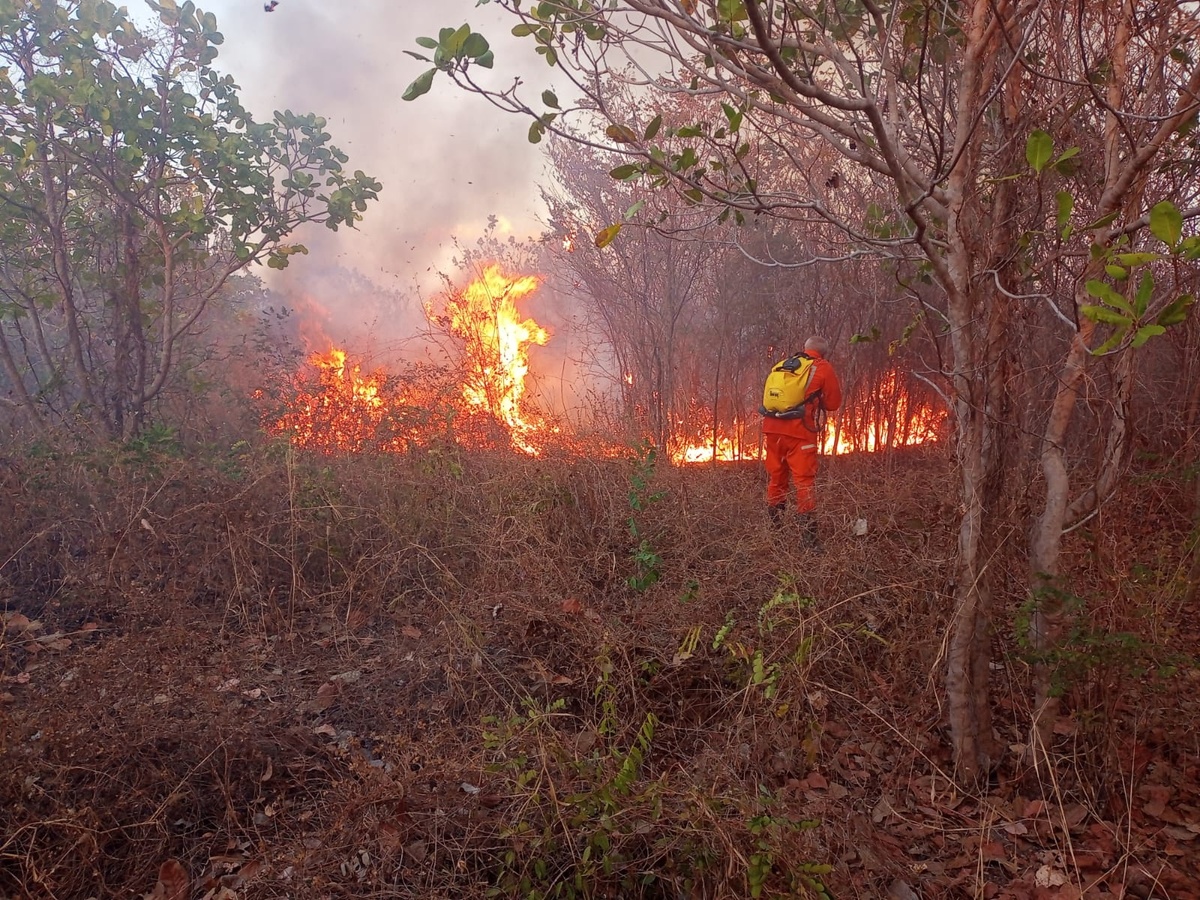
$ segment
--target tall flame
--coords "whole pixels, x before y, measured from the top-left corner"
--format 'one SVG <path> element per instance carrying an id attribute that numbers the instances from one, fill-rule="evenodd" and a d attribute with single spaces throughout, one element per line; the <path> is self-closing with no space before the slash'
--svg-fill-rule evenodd
<path id="1" fill-rule="evenodd" d="M 522 318 L 515 303 L 535 291 L 541 282 L 534 276 L 509 276 L 497 265 L 490 265 L 460 293 L 449 298 L 442 317 L 427 309 L 430 318 L 444 323 L 464 344 L 464 379 L 461 395 L 469 410 L 491 415 L 508 429 L 514 446 L 535 456 L 539 451 L 534 437 L 543 425 L 524 408 L 525 380 L 529 372 L 528 349 L 529 344 L 545 345 L 549 338 L 548 332 L 532 319 Z"/>

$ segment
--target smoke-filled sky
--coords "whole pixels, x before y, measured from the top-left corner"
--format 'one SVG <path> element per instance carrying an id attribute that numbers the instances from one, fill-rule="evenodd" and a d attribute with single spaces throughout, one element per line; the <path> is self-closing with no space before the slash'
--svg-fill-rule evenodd
<path id="1" fill-rule="evenodd" d="M 529 43 L 510 36 L 513 20 L 492 5 L 476 6 L 475 0 L 282 0 L 267 14 L 262 0 L 199 0 L 198 7 L 215 14 L 225 39 L 216 65 L 241 84 L 243 104 L 261 121 L 280 108 L 326 116 L 333 141 L 350 156 L 350 169 L 361 169 L 384 183 L 380 200 L 370 206 L 358 232 L 315 230 L 300 236 L 312 251 L 272 284 L 285 290 L 297 280 L 337 266 L 355 269 L 385 288 L 410 291 L 415 282 L 424 290 L 436 289 L 436 270 L 447 270 L 452 238 L 473 242 L 493 214 L 519 238 L 539 232 L 537 183 L 545 163 L 538 147 L 527 143 L 528 121 L 494 110 L 485 100 L 458 89 L 440 75 L 430 93 L 410 103 L 400 98 L 407 85 L 429 66 L 403 53 L 404 49 L 421 52 L 414 39 L 421 35 L 436 36 L 441 27 L 468 24 L 488 37 L 496 53 L 495 84 L 508 84 L 517 74 L 528 73 L 531 87 L 548 80 L 550 72 Z"/>

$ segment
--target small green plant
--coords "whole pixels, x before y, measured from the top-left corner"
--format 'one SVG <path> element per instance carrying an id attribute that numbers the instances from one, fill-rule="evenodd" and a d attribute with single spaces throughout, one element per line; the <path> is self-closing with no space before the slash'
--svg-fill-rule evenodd
<path id="1" fill-rule="evenodd" d="M 834 900 L 824 882 L 824 877 L 832 871 L 831 865 L 814 863 L 810 861 L 789 863 L 782 873 L 778 871 L 780 859 L 779 849 L 784 845 L 786 835 L 810 830 L 819 826 L 819 821 L 814 819 L 798 820 L 761 813 L 751 818 L 747 826 L 752 838 L 753 851 L 747 858 L 747 881 L 751 898 L 763 897 L 772 877 L 778 875 L 786 880 L 788 896 L 811 897 L 821 900 Z M 780 896 L 777 888 L 769 896 Z"/>
<path id="2" fill-rule="evenodd" d="M 182 450 L 176 429 L 167 425 L 156 423 L 147 427 L 137 436 L 127 441 L 123 446 L 123 450 L 136 460 L 143 462 L 147 461 L 158 455 L 179 456 Z"/>
<path id="3" fill-rule="evenodd" d="M 799 674 L 803 672 L 815 643 L 815 634 L 804 634 L 802 613 L 813 604 L 812 598 L 804 597 L 797 590 L 793 579 L 785 576 L 775 594 L 758 609 L 756 622 L 759 639 L 766 639 L 777 631 L 788 629 L 789 642 L 795 638 L 795 646 L 787 648 L 786 652 L 767 652 L 762 647 L 731 639 L 735 626 L 733 615 L 729 614 L 715 634 L 711 645 L 713 650 L 725 650 L 733 667 L 732 678 L 743 687 L 761 689 L 764 700 L 775 701 L 787 672 Z"/>
<path id="4" fill-rule="evenodd" d="M 521 711 L 504 720 L 489 716 L 484 721 L 484 745 L 492 759 L 488 769 L 508 778 L 511 790 L 522 797 L 519 820 L 500 834 L 513 845 L 501 855 L 501 872 L 489 896 L 571 900 L 607 895 L 602 885 L 617 887 L 621 895 L 633 896 L 652 877 L 638 861 L 647 851 L 663 811 L 661 779 L 645 779 L 642 770 L 652 747 L 658 720 L 648 712 L 627 749 L 619 746 L 613 733 L 618 726 L 610 666 L 601 659 L 601 677 L 595 694 L 603 711 L 599 740 L 585 753 L 570 753 L 553 721 L 566 716 L 562 699 L 544 706 L 527 697 Z"/>
<path id="5" fill-rule="evenodd" d="M 633 461 L 634 468 L 629 477 L 630 487 L 628 498 L 631 511 L 628 521 L 630 535 L 636 543 L 630 554 L 635 572 L 625 580 L 634 591 L 643 592 L 661 579 L 662 558 L 654 548 L 652 543 L 643 533 L 636 516 L 665 497 L 665 491 L 652 491 L 650 485 L 654 475 L 657 461 L 657 449 L 647 444 L 641 444 Z"/>
<path id="6" fill-rule="evenodd" d="M 688 580 L 685 585 L 684 589 L 679 598 L 680 604 L 685 605 L 691 603 L 698 597 L 700 589 L 700 585 L 699 581 L 693 578 Z"/>
<path id="7" fill-rule="evenodd" d="M 1061 697 L 1069 690 L 1086 682 L 1097 669 L 1115 670 L 1129 676 L 1139 677 L 1151 671 L 1166 672 L 1174 671 L 1174 665 L 1162 666 L 1154 659 L 1154 647 L 1134 633 L 1108 631 L 1094 626 L 1086 599 L 1060 587 L 1049 585 L 1040 588 L 1017 611 L 1014 624 L 1017 641 L 1023 657 L 1029 664 L 1045 666 L 1050 674 L 1050 696 Z M 1060 608 L 1067 625 L 1063 638 L 1051 649 L 1040 651 L 1034 646 L 1032 630 L 1036 612 L 1042 604 L 1050 604 Z"/>

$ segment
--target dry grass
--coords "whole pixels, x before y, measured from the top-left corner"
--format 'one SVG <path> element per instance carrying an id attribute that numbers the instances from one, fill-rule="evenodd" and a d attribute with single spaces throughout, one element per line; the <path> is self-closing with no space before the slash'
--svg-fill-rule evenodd
<path id="1" fill-rule="evenodd" d="M 651 487 L 666 494 L 631 514 L 629 461 L 528 460 L 442 448 L 403 458 L 316 459 L 250 448 L 214 459 L 148 454 L 28 457 L 0 466 L 0 493 L 14 500 L 0 525 L 1 675 L 0 896 L 74 898 L 138 895 L 153 888 L 161 863 L 178 858 L 193 878 L 193 895 L 252 897 L 678 897 L 813 896 L 822 881 L 840 897 L 881 897 L 901 883 L 928 897 L 1033 897 L 1037 872 L 1047 865 L 1083 886 L 1157 879 L 1165 898 L 1182 863 L 1140 825 L 1153 760 L 1175 773 L 1169 800 L 1183 817 L 1196 801 L 1197 746 L 1165 746 L 1181 733 L 1159 681 L 1128 679 L 1128 660 L 1091 665 L 1074 699 L 1109 718 L 1092 724 L 1080 713 L 1062 736 L 1064 766 L 1039 797 L 1015 758 L 983 795 L 964 792 L 951 781 L 938 692 L 954 543 L 953 474 L 938 455 L 834 459 L 821 477 L 825 554 L 815 555 L 766 524 L 757 465 L 655 471 Z M 1099 607 L 1114 630 L 1153 608 L 1153 636 L 1169 647 L 1186 635 L 1169 576 Z M 1001 655 L 997 728 L 1013 744 L 1023 739 L 1024 664 Z M 635 591 L 630 515 L 661 560 L 655 584 Z M 1111 548 L 1100 576 L 1079 546 L 1080 574 L 1093 588 L 1122 570 Z M 1111 863 L 1092 865 L 1097 824 L 1113 843 Z M 1154 550 L 1167 573 L 1173 537 L 1165 528 Z"/>

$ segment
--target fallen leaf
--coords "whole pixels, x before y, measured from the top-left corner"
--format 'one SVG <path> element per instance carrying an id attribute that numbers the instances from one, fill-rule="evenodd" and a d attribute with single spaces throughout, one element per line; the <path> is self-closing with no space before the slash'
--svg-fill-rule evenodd
<path id="1" fill-rule="evenodd" d="M 12 612 L 5 615 L 5 628 L 18 633 L 33 629 L 35 626 L 28 617 L 18 612 Z"/>
<path id="2" fill-rule="evenodd" d="M 1044 865 L 1039 868 L 1035 874 L 1035 882 L 1040 887 L 1056 887 L 1064 885 L 1069 881 L 1068 877 L 1065 873 L 1053 868 L 1048 865 Z"/>
<path id="3" fill-rule="evenodd" d="M 333 703 L 339 692 L 339 686 L 335 683 L 331 681 L 327 681 L 318 688 L 314 705 L 319 709 L 326 709 Z"/>
<path id="4" fill-rule="evenodd" d="M 825 789 L 829 786 L 826 778 L 818 772 L 811 772 L 804 780 L 810 789 Z"/>
<path id="5" fill-rule="evenodd" d="M 1029 830 L 1027 826 L 1022 822 L 1011 822 L 1002 826 L 1004 831 L 1011 835 L 1018 836 L 1028 834 Z"/>
<path id="6" fill-rule="evenodd" d="M 461 783 L 461 789 L 465 792 L 472 795 L 479 794 L 481 789 L 478 787 L 465 782 Z"/>
<path id="7" fill-rule="evenodd" d="M 169 859 L 160 866 L 157 883 L 152 891 L 146 895 L 146 900 L 188 900 L 190 892 L 190 880 L 186 870 L 178 860 Z"/>
<path id="8" fill-rule="evenodd" d="M 273 762 L 271 758 L 267 756 L 265 770 L 259 780 L 261 782 L 266 782 L 273 776 Z"/>
<path id="9" fill-rule="evenodd" d="M 314 729 L 313 733 L 316 735 L 322 735 L 332 737 L 336 737 L 337 733 L 336 729 L 332 726 L 328 724 L 323 724 Z"/>
<path id="10" fill-rule="evenodd" d="M 576 598 L 570 598 L 562 602 L 562 612 L 569 614 L 580 614 L 583 609 L 582 603 Z"/>
<path id="11" fill-rule="evenodd" d="M 405 637 L 416 640 L 421 638 L 423 636 L 421 630 L 411 625 L 406 625 L 401 628 L 401 634 Z"/>

